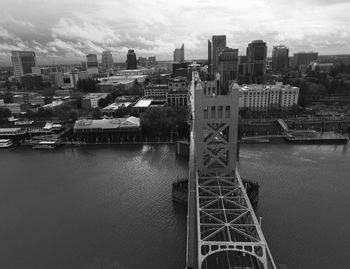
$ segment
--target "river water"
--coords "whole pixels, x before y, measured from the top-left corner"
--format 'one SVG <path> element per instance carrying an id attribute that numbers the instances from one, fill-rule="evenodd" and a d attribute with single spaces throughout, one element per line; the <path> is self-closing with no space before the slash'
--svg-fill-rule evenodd
<path id="1" fill-rule="evenodd" d="M 89 146 L 77 148 L 66 147 L 53 151 L 37 151 L 21 148 L 0 151 L 0 269 L 33 268 L 37 269 L 116 268 L 134 269 L 139 268 L 163 268 L 176 269 L 185 267 L 186 236 L 186 209 L 171 202 L 171 183 L 187 175 L 187 161 L 176 158 L 173 145 L 154 146 Z M 350 153 L 347 146 L 304 146 L 279 144 L 275 145 L 242 145 L 241 150 L 239 168 L 242 176 L 259 182 L 261 186 L 257 215 L 262 217 L 262 224 L 264 233 L 276 262 L 286 264 L 290 268 L 348 268 L 350 244 L 350 194 Z"/>

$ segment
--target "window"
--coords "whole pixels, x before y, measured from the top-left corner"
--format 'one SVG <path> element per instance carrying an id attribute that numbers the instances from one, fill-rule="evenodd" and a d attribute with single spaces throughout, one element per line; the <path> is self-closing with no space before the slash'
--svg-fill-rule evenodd
<path id="1" fill-rule="evenodd" d="M 220 106 L 218 108 L 218 118 L 221 118 L 219 119 L 223 118 L 223 108 L 224 107 Z"/>
<path id="2" fill-rule="evenodd" d="M 230 106 L 226 106 L 225 113 L 225 118 L 230 118 Z"/>
<path id="3" fill-rule="evenodd" d="M 216 108 L 217 107 L 213 106 L 211 108 L 211 118 L 214 119 L 216 118 Z"/>
<path id="4" fill-rule="evenodd" d="M 204 107 L 204 119 L 208 119 L 208 107 Z"/>

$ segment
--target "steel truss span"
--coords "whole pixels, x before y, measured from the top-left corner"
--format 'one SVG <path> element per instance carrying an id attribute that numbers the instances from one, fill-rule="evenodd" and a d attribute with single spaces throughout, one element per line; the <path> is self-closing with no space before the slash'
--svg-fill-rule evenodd
<path id="1" fill-rule="evenodd" d="M 231 172 L 216 172 L 197 172 L 197 213 L 198 235 L 198 258 L 199 268 L 233 268 L 237 267 L 260 268 L 276 268 L 272 260 L 267 244 L 246 193 L 240 177 L 237 171 Z"/>

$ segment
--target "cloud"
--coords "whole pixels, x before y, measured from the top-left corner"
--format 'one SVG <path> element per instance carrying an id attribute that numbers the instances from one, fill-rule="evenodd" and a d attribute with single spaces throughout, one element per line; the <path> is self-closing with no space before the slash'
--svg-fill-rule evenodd
<path id="1" fill-rule="evenodd" d="M 179 0 L 175 1 L 155 0 L 144 2 L 136 0 L 104 0 L 96 1 L 74 0 L 49 1 L 33 0 L 13 0 L 10 5 L 0 0 L 0 48 L 3 48 L 0 60 L 10 60 L 9 51 L 14 48 L 36 50 L 40 61 L 45 61 L 46 56 L 79 61 L 84 60 L 86 54 L 91 53 L 101 54 L 104 49 L 111 50 L 117 61 L 124 61 L 128 48 L 133 48 L 138 56 L 147 56 L 156 55 L 158 59 L 171 59 L 174 48 L 185 44 L 185 58 L 207 58 L 207 39 L 216 34 L 227 34 L 228 46 L 239 49 L 239 54 L 244 54 L 247 44 L 254 39 L 262 39 L 267 42 L 270 54 L 272 46 L 282 43 L 289 46 L 291 53 L 301 50 L 319 50 L 320 54 L 350 53 L 350 49 L 348 40 L 350 35 L 350 4 L 348 0 L 327 1 L 323 0 L 249 0 L 241 1 L 215 0 Z"/>

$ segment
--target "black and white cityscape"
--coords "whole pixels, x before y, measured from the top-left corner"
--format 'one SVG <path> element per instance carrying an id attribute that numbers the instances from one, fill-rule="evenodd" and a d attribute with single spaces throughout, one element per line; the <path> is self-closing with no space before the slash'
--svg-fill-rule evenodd
<path id="1" fill-rule="evenodd" d="M 349 150 L 350 122 L 350 1 L 297 0 L 292 2 L 259 0 L 236 1 L 192 0 L 187 1 L 87 0 L 18 0 L 12 1 L 0 0 L 0 269 L 135 269 L 139 268 L 234 269 L 247 268 L 270 269 L 349 268 L 350 228 L 350 154 Z"/>

